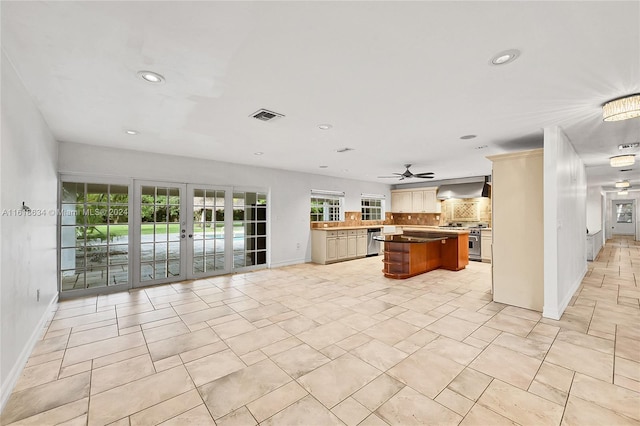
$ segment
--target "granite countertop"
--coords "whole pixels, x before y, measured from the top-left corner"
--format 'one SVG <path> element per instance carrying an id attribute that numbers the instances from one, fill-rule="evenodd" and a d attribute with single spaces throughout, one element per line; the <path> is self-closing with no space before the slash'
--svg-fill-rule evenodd
<path id="1" fill-rule="evenodd" d="M 460 235 L 461 234 L 469 234 L 469 229 L 464 228 L 460 229 L 444 228 L 440 228 L 436 226 L 432 226 L 406 225 L 398 225 L 398 227 L 402 228 L 403 232 L 427 232 L 431 233 L 452 234 Z"/>
<path id="2" fill-rule="evenodd" d="M 432 242 L 444 240 L 455 237 L 444 236 L 435 237 L 423 237 L 411 236 L 400 234 L 394 234 L 392 235 L 386 235 L 376 236 L 372 238 L 375 240 L 386 242 L 414 243 L 419 243 Z"/>
<path id="3" fill-rule="evenodd" d="M 362 225 L 360 226 L 335 226 L 331 227 L 311 228 L 311 230 L 326 231 L 338 231 L 343 230 L 366 229 L 382 229 L 384 225 Z"/>

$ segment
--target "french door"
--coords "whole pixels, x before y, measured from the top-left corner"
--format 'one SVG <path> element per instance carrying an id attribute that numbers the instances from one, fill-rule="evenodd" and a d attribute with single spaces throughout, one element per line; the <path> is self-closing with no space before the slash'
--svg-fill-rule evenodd
<path id="1" fill-rule="evenodd" d="M 252 266 L 251 262 L 239 262 L 237 258 L 246 259 L 245 240 L 245 225 L 244 192 L 235 192 L 229 187 L 145 181 L 136 181 L 134 196 L 136 205 L 134 229 L 135 262 L 134 288 L 228 273 L 232 270 Z M 242 216 L 240 221 L 233 219 L 238 215 Z M 255 226 L 246 229 L 251 232 Z M 266 212 L 266 196 L 264 206 Z"/>

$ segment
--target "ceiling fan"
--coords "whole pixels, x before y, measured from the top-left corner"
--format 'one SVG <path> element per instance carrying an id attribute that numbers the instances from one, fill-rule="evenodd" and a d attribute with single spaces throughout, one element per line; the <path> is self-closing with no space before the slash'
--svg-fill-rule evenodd
<path id="1" fill-rule="evenodd" d="M 403 180 L 406 178 L 414 178 L 432 179 L 434 174 L 433 172 L 417 173 L 415 174 L 410 171 L 411 164 L 404 164 L 406 170 L 402 173 L 393 173 L 394 176 L 379 176 L 378 178 L 399 178 L 399 180 Z"/>

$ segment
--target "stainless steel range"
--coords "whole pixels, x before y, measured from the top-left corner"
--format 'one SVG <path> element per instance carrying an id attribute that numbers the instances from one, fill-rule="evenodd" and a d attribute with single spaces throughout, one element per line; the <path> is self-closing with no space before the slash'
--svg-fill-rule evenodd
<path id="1" fill-rule="evenodd" d="M 481 261 L 481 227 L 474 227 L 469 229 L 469 260 Z"/>

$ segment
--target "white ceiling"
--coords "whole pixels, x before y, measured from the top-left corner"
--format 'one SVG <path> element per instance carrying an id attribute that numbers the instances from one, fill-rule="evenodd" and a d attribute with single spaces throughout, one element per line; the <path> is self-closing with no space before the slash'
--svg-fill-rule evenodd
<path id="1" fill-rule="evenodd" d="M 590 184 L 609 186 L 622 175 L 640 188 L 640 164 L 623 174 L 608 166 L 608 157 L 619 154 L 617 144 L 640 141 L 640 119 L 602 123 L 601 104 L 613 98 L 640 92 L 640 2 L 591 1 L 401 2 L 213 2 L 86 1 L 68 2 L 1 1 L 2 48 L 18 72 L 58 140 L 187 156 L 393 184 L 399 181 L 376 177 L 404 171 L 403 163 L 411 163 L 413 173 L 433 171 L 437 180 L 490 174 L 491 164 L 484 156 L 542 146 L 542 128 L 562 125 L 586 165 Z M 505 49 L 520 49 L 521 55 L 514 63 L 490 67 L 490 57 Z M 262 107 L 287 116 L 271 122 L 261 122 L 248 116 Z M 135 74 L 142 69 L 161 73 L 167 80 L 159 86 L 146 83 Z M 140 131 L 135 137 L 123 133 L 126 128 Z M 331 123 L 331 130 L 318 129 L 320 123 Z M 478 134 L 476 139 L 460 140 L 466 134 Z M 355 149 L 344 154 L 335 151 L 346 147 Z"/>

